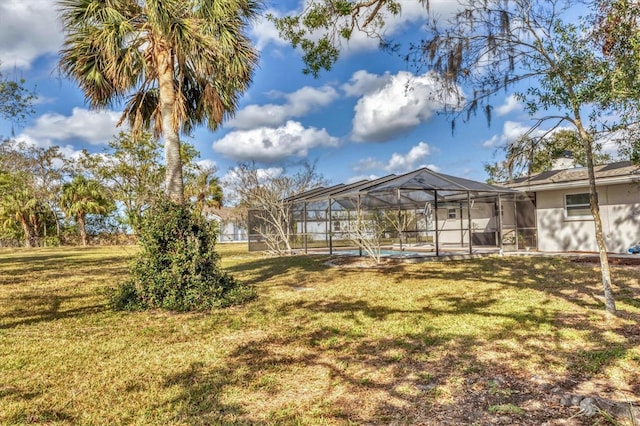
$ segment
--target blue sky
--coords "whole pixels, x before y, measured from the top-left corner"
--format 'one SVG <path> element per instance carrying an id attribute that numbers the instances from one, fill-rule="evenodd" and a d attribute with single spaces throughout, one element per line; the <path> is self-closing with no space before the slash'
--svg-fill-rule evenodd
<path id="1" fill-rule="evenodd" d="M 332 184 L 410 171 L 423 166 L 445 173 L 483 181 L 487 178 L 482 165 L 494 160 L 495 147 L 513 140 L 525 132 L 532 122 L 508 91 L 493 99 L 494 115 L 490 128 L 482 114 L 465 123 L 459 121 L 452 135 L 449 116 L 441 114 L 443 106 L 432 98 L 439 85 L 430 74 L 416 74 L 400 59 L 377 49 L 377 41 L 358 35 L 344 49 L 342 58 L 331 72 L 323 72 L 318 79 L 302 74 L 303 65 L 300 53 L 278 38 L 271 23 L 261 19 L 252 27 L 251 36 L 260 51 L 260 64 L 235 116 L 215 132 L 202 128 L 187 140 L 199 150 L 202 160 L 216 164 L 219 177 L 224 177 L 238 161 L 254 161 L 264 169 L 293 171 L 303 161 L 317 162 L 318 169 Z M 91 111 L 74 83 L 63 78 L 57 71 L 58 52 L 63 42 L 63 35 L 54 0 L 0 0 L 0 52 L 1 70 L 6 77 L 25 78 L 28 87 L 35 87 L 39 97 L 35 107 L 37 113 L 19 128 L 1 121 L 0 136 L 12 136 L 39 146 L 60 145 L 68 156 L 82 149 L 100 153 L 119 130 L 115 126 L 120 116 L 119 109 Z M 387 35 L 400 39 L 417 33 L 427 16 L 418 0 L 402 0 L 402 16 L 392 19 Z M 284 3 L 271 0 L 265 10 L 280 16 L 301 6 L 291 2 Z M 431 9 L 446 17 L 456 3 L 450 0 L 430 0 Z"/>

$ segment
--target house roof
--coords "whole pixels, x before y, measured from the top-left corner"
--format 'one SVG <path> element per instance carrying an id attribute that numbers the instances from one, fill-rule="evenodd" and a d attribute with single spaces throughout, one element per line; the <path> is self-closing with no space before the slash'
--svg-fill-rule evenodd
<path id="1" fill-rule="evenodd" d="M 245 209 L 237 207 L 233 207 L 221 206 L 223 207 L 209 209 L 207 212 L 210 214 L 217 216 L 221 220 L 225 221 L 232 220 L 237 220 L 243 218 L 246 213 Z"/>
<path id="2" fill-rule="evenodd" d="M 534 190 L 536 191 L 585 186 L 588 184 L 588 174 L 586 166 L 568 169 L 547 171 L 526 177 L 519 178 L 500 184 L 509 188 L 523 190 Z M 597 185 L 636 182 L 640 182 L 640 166 L 636 165 L 630 161 L 625 161 L 596 166 L 594 166 Z"/>

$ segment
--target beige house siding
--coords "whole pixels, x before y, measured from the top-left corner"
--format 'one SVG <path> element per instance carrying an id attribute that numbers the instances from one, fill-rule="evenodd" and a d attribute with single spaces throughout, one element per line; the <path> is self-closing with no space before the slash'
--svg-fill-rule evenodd
<path id="1" fill-rule="evenodd" d="M 566 216 L 565 209 L 565 194 L 587 193 L 589 189 L 585 186 L 559 190 L 537 191 L 537 208 L 538 250 L 548 252 L 583 251 L 593 252 L 598 250 L 595 238 L 595 227 L 592 219 L 588 216 L 576 218 Z M 625 184 L 598 186 L 598 192 L 604 236 L 608 251 L 612 253 L 626 253 L 628 248 L 640 240 L 640 184 Z"/>

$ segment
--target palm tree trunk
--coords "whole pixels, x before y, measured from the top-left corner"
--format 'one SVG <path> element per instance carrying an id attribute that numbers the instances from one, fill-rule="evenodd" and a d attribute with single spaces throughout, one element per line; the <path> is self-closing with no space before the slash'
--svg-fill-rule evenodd
<path id="1" fill-rule="evenodd" d="M 76 219 L 77 224 L 79 233 L 81 238 L 82 245 L 85 246 L 87 245 L 87 235 L 86 228 L 85 215 L 83 214 L 79 214 Z"/>
<path id="2" fill-rule="evenodd" d="M 26 247 L 30 248 L 34 246 L 33 236 L 31 227 L 27 219 L 23 217 L 20 217 L 20 222 L 23 229 L 24 235 L 25 241 L 24 239 L 25 247 Z"/>
<path id="3" fill-rule="evenodd" d="M 160 41 L 156 44 L 157 53 L 157 64 L 159 88 L 159 95 L 162 124 L 162 130 L 164 138 L 166 173 L 165 181 L 166 183 L 166 192 L 170 199 L 179 204 L 184 203 L 184 187 L 182 171 L 182 163 L 180 153 L 179 125 L 174 118 L 174 109 L 176 98 L 176 91 L 174 85 L 174 77 L 173 62 L 170 50 L 165 44 Z"/>
<path id="4" fill-rule="evenodd" d="M 605 240 L 604 241 L 602 222 L 600 214 L 593 160 L 593 150 L 591 137 L 586 131 L 582 125 L 581 121 L 577 120 L 576 126 L 583 141 L 585 152 L 587 167 L 589 184 L 590 208 L 594 221 L 595 229 L 595 235 L 598 248 L 601 270 L 601 277 L 604 293 L 606 311 L 611 314 L 616 315 L 616 307 L 611 284 L 611 277 Z"/>

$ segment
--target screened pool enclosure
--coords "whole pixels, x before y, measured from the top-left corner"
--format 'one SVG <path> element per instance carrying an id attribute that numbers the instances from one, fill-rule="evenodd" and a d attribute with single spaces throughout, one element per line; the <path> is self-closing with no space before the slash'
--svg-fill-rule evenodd
<path id="1" fill-rule="evenodd" d="M 289 248 L 294 251 L 339 253 L 347 250 L 361 252 L 366 247 L 435 256 L 451 253 L 472 253 L 482 251 L 512 251 L 520 249 L 535 249 L 537 245 L 535 223 L 535 199 L 524 193 L 501 187 L 438 173 L 426 168 L 401 175 L 391 175 L 374 180 L 318 188 L 281 200 L 280 212 L 276 215 L 260 210 L 249 210 L 249 251 L 273 250 L 273 235 L 279 232 Z"/>

